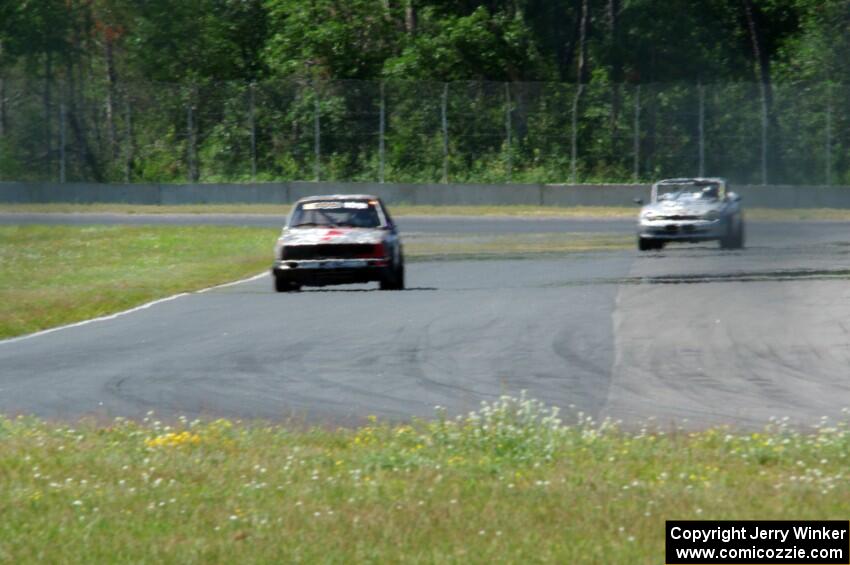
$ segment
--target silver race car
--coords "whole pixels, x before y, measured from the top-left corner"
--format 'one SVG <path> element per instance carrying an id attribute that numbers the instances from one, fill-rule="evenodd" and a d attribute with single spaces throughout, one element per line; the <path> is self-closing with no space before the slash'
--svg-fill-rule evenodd
<path id="1" fill-rule="evenodd" d="M 332 195 L 304 198 L 295 203 L 275 248 L 275 259 L 272 271 L 275 281 L 275 289 L 279 292 L 299 290 L 302 285 L 319 286 L 377 281 L 382 290 L 400 290 L 404 288 L 404 262 L 401 242 L 395 225 L 380 199 L 369 195 Z"/>
<path id="2" fill-rule="evenodd" d="M 668 242 L 699 242 L 717 240 L 723 249 L 739 249 L 744 247 L 745 233 L 743 215 L 740 203 L 740 196 L 728 190 L 727 182 L 721 178 L 680 178 L 659 181 L 652 186 L 651 202 L 642 207 L 639 217 L 637 240 L 639 250 L 644 251 L 663 248 Z M 642 200 L 636 199 L 637 204 L 643 204 Z"/>

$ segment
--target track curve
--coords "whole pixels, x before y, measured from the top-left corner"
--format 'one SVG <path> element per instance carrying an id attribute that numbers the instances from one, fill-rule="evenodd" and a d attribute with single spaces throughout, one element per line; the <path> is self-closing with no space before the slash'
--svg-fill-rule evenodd
<path id="1" fill-rule="evenodd" d="M 522 260 L 485 260 L 409 263 L 410 291 L 381 293 L 368 286 L 333 287 L 286 295 L 275 295 L 267 278 L 186 296 L 129 315 L 11 343 L 0 343 L 0 412 L 30 413 L 49 418 L 74 418 L 84 415 L 137 417 L 152 409 L 164 418 L 178 415 L 276 419 L 294 416 L 322 422 L 354 423 L 371 414 L 396 419 L 431 415 L 436 404 L 456 413 L 476 408 L 481 401 L 522 391 L 549 403 L 632 424 L 652 418 L 661 423 L 762 425 L 772 415 L 812 424 L 822 416 L 838 417 L 850 403 L 850 284 L 850 233 L 845 223 L 752 223 L 748 250 L 729 252 L 710 246 L 684 246 L 650 254 L 623 251 L 535 257 Z M 528 219 L 399 218 L 401 229 L 409 233 L 514 233 L 571 231 L 631 232 L 632 222 Z"/>

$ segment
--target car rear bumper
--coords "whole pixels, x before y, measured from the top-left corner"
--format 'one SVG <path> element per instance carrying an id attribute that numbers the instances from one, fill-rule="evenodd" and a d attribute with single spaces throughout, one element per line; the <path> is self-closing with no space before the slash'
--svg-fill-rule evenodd
<path id="1" fill-rule="evenodd" d="M 386 278 L 389 266 L 387 261 L 383 259 L 367 259 L 345 260 L 333 260 L 275 261 L 271 271 L 274 276 L 298 284 L 312 286 L 321 286 L 337 284 L 363 283 L 376 281 L 380 281 Z"/>

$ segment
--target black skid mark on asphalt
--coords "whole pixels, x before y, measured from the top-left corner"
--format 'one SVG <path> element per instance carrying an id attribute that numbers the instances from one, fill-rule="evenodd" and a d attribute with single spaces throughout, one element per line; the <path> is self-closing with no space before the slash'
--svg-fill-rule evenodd
<path id="1" fill-rule="evenodd" d="M 808 281 L 850 280 L 850 269 L 790 269 L 784 270 L 719 273 L 680 274 L 610 278 L 596 278 L 538 285 L 538 288 L 556 288 L 593 285 L 615 285 L 694 284 L 744 282 L 786 282 L 803 280 Z"/>
<path id="2" fill-rule="evenodd" d="M 694 258 L 704 258 L 708 256 L 718 256 L 722 257 L 737 256 L 748 256 L 769 254 L 774 255 L 793 256 L 802 253 L 808 254 L 825 252 L 831 255 L 850 255 L 850 241 L 833 241 L 821 243 L 773 246 L 765 245 L 748 245 L 742 249 L 722 249 L 716 246 L 687 244 L 680 247 L 676 246 L 666 247 L 662 250 L 655 250 L 647 252 L 641 252 L 636 256 L 641 260 L 648 260 Z"/>
<path id="3" fill-rule="evenodd" d="M 663 275 L 644 277 L 629 277 L 622 281 L 626 284 L 686 284 L 720 282 L 770 282 L 775 281 L 780 282 L 800 280 L 843 280 L 850 279 L 850 269 L 789 269 L 783 270 L 744 272 L 674 275 Z"/>
<path id="4" fill-rule="evenodd" d="M 601 255 L 607 257 L 622 255 L 631 255 L 631 250 L 614 248 L 612 249 L 601 249 L 578 251 L 537 251 L 525 253 L 514 252 L 504 253 L 496 252 L 490 253 L 446 254 L 419 256 L 409 261 L 413 263 L 431 263 L 436 262 L 440 263 L 459 262 L 512 261 L 543 260 L 570 260 L 592 258 L 596 258 Z"/>

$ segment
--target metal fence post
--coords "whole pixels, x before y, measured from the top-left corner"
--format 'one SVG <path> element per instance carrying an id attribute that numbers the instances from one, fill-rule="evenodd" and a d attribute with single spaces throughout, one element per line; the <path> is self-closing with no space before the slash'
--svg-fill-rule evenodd
<path id="1" fill-rule="evenodd" d="M 195 96 L 194 88 L 190 90 L 189 100 L 187 106 L 187 137 L 188 183 L 196 183 L 199 177 L 197 165 L 196 143 L 194 110 Z"/>
<path id="2" fill-rule="evenodd" d="M 826 185 L 832 185 L 832 86 L 830 83 L 827 87 L 826 127 L 826 146 L 825 161 Z"/>
<path id="3" fill-rule="evenodd" d="M 321 178 L 321 166 L 320 162 L 321 156 L 321 145 L 320 132 L 321 128 L 320 123 L 320 111 L 319 92 L 314 81 L 314 161 L 314 174 L 315 182 L 319 182 Z"/>
<path id="4" fill-rule="evenodd" d="M 584 85 L 579 83 L 573 100 L 571 122 L 571 184 L 576 184 L 577 180 L 577 146 L 578 124 L 578 108 L 581 95 L 583 91 Z"/>
<path id="5" fill-rule="evenodd" d="M 705 89 L 701 81 L 698 85 L 699 110 L 698 111 L 698 133 L 699 155 L 699 169 L 698 176 L 703 177 L 705 176 Z"/>
<path id="6" fill-rule="evenodd" d="M 510 91 L 510 84 L 508 81 L 505 85 L 505 97 L 506 109 L 505 116 L 506 138 L 506 155 L 507 181 L 511 183 L 512 177 L 512 128 L 511 117 L 512 111 Z"/>
<path id="7" fill-rule="evenodd" d="M 444 83 L 444 87 L 442 97 L 441 115 L 442 121 L 443 147 L 443 160 L 442 183 L 447 185 L 448 181 L 448 134 L 447 115 L 448 83 Z"/>
<path id="8" fill-rule="evenodd" d="M 132 104 L 128 95 L 125 104 L 125 130 L 126 144 L 125 153 L 124 174 L 125 182 L 129 184 L 132 182 L 132 173 L 134 154 L 133 127 L 132 116 Z"/>
<path id="9" fill-rule="evenodd" d="M 640 170 L 640 138 L 641 86 L 639 83 L 636 87 L 635 95 L 634 118 L 634 129 L 633 152 L 633 180 L 636 184 L 639 180 Z"/>
<path id="10" fill-rule="evenodd" d="M 257 169 L 257 154 L 256 131 L 255 108 L 255 83 L 251 82 L 249 85 L 249 108 L 250 130 L 251 160 L 251 177 L 252 181 L 256 181 Z"/>
<path id="11" fill-rule="evenodd" d="M 763 186 L 768 184 L 768 112 L 766 96 L 766 88 L 763 83 L 760 83 L 762 91 L 761 96 L 761 177 Z"/>
<path id="12" fill-rule="evenodd" d="M 59 123 L 59 182 L 63 185 L 66 181 L 66 132 L 65 128 L 66 116 L 66 107 L 65 107 L 64 99 L 60 102 Z"/>
<path id="13" fill-rule="evenodd" d="M 383 184 L 385 180 L 384 177 L 385 155 L 385 83 L 382 79 L 380 83 L 380 97 L 379 120 L 379 166 L 378 177 L 379 183 Z"/>

